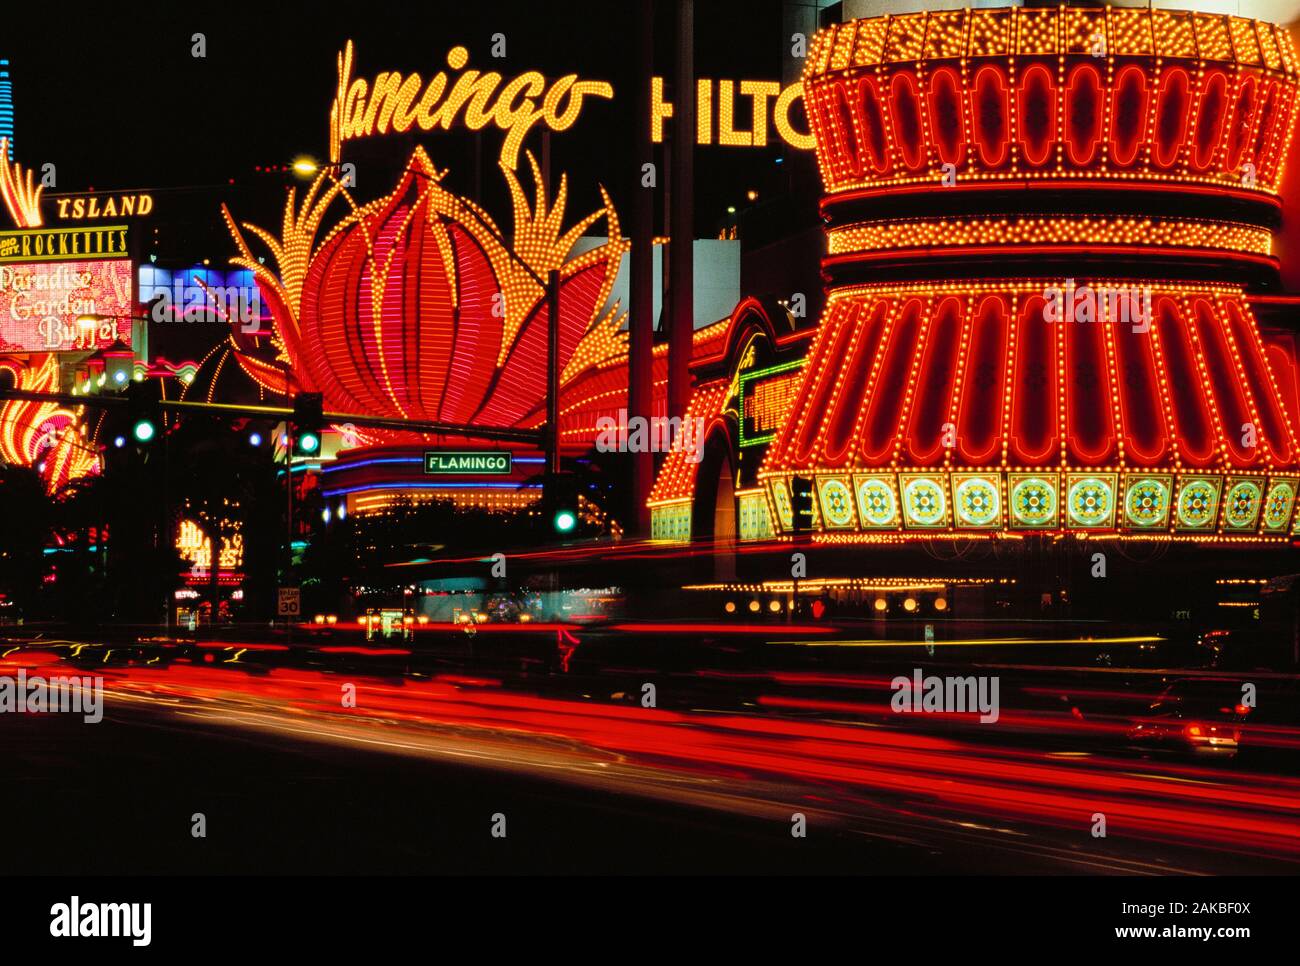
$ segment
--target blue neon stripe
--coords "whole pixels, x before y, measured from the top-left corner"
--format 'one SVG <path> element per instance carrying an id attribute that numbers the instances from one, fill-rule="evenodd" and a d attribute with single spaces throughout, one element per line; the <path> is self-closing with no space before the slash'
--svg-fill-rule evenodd
<path id="1" fill-rule="evenodd" d="M 330 490 L 322 490 L 323 495 L 327 497 L 363 492 L 381 491 L 428 490 L 471 489 L 493 488 L 518 490 L 531 489 L 541 489 L 540 484 L 523 483 L 519 484 L 507 483 L 428 483 L 422 484 L 409 483 L 405 484 L 374 484 Z"/>

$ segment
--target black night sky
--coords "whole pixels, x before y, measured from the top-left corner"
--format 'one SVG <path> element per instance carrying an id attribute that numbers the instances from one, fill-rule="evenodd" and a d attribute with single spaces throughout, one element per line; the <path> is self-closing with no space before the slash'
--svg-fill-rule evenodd
<path id="1" fill-rule="evenodd" d="M 47 17 L 0 35 L 0 56 L 9 57 L 13 77 L 17 160 L 32 169 L 56 163 L 58 192 L 136 188 L 184 188 L 159 195 L 155 224 L 163 226 L 163 258 L 227 257 L 217 206 L 224 199 L 242 216 L 264 223 L 277 215 L 290 176 L 257 173 L 256 166 L 283 165 L 304 154 L 325 158 L 337 53 L 350 37 L 357 46 L 356 76 L 373 76 L 382 70 L 416 71 L 427 77 L 444 67 L 446 50 L 459 43 L 470 48 L 470 67 L 512 75 L 535 68 L 552 77 L 571 72 L 614 84 L 614 101 L 588 100 L 576 126 L 552 140 L 553 172 L 571 178 L 571 217 L 596 208 L 598 183 L 609 189 L 620 211 L 638 165 L 632 157 L 635 119 L 635 7 L 628 2 L 368 3 L 351 8 L 299 3 L 248 5 L 137 4 L 113 16 L 60 13 L 57 30 Z M 696 60 L 698 76 L 779 78 L 784 44 L 779 2 L 760 0 L 741 19 L 710 2 L 696 4 Z M 787 187 L 785 170 L 773 163 L 781 149 L 745 150 L 711 147 L 697 152 L 698 235 L 715 234 L 719 215 L 753 186 L 768 198 Z M 433 133 L 419 137 L 436 165 L 451 168 L 448 185 L 466 194 L 475 193 L 473 135 Z M 488 207 L 507 217 L 500 180 L 492 165 L 503 134 L 491 127 L 482 134 L 482 187 Z M 671 79 L 673 68 L 672 7 L 662 4 L 657 27 L 656 72 Z M 358 170 L 358 194 L 367 200 L 392 188 L 392 173 L 382 170 L 374 183 L 366 184 Z M 411 149 L 387 139 L 382 155 L 395 172 Z M 207 57 L 193 58 L 191 37 L 198 31 L 206 35 Z M 491 58 L 491 37 L 506 34 L 507 58 Z M 534 129 L 525 147 L 539 151 L 540 129 Z M 202 211 L 210 210 L 211 233 L 203 230 Z"/>

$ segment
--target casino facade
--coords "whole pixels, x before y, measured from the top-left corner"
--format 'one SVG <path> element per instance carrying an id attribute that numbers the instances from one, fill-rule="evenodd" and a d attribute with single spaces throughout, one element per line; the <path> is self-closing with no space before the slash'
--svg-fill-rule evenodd
<path id="1" fill-rule="evenodd" d="M 1300 532 L 1300 357 L 1277 252 L 1285 169 L 1296 119 L 1297 59 L 1290 34 L 1272 24 L 1220 14 L 1098 6 L 939 10 L 848 21 L 821 29 L 807 49 L 800 94 L 822 186 L 821 316 L 805 321 L 787 293 L 746 293 L 727 316 L 696 329 L 689 351 L 693 390 L 685 417 L 704 427 L 701 448 L 661 455 L 648 502 L 654 542 L 722 541 L 723 552 L 781 550 L 796 533 L 794 481 L 809 481 L 813 497 L 809 541 L 820 546 L 1016 544 L 1029 538 L 1283 548 Z M 537 277 L 559 271 L 560 452 L 571 461 L 592 456 L 602 423 L 625 420 L 629 402 L 628 308 L 611 295 L 630 241 L 607 194 L 594 212 L 570 216 L 566 180 L 553 181 L 526 148 L 501 165 L 514 220 L 508 233 L 478 204 L 451 191 L 424 147 L 403 144 L 404 169 L 377 195 L 358 196 L 336 162 L 287 195 L 276 230 L 258 228 L 252 211 L 221 210 L 235 253 L 230 271 L 257 287 L 262 313 L 236 325 L 180 379 L 188 402 L 263 403 L 319 392 L 325 411 L 391 420 L 387 427 L 333 420 L 320 455 L 299 461 L 333 515 L 380 513 L 402 503 L 441 501 L 498 512 L 532 512 L 542 495 L 544 452 L 531 442 L 485 444 L 494 429 L 539 439 L 546 420 L 548 304 Z M 99 468 L 95 431 L 78 409 L 11 402 L 0 443 L 6 461 L 44 466 L 52 490 Z M 56 356 L 0 345 L 0 370 L 22 389 L 68 385 Z M 19 229 L 42 225 L 32 172 L 0 162 L 0 195 Z M 110 343 L 81 345 L 74 387 L 95 384 L 122 351 Z M 669 345 L 652 348 L 652 415 L 667 416 Z M 138 294 L 167 287 L 142 264 Z M 460 428 L 436 433 L 401 428 L 402 419 Z M 138 346 L 123 378 L 138 378 L 147 365 Z M 429 462 L 430 451 L 479 457 L 474 460 Z M 357 83 L 339 64 L 342 102 Z M 138 315 L 128 285 L 119 315 Z M 662 138 L 663 108 L 648 123 Z"/>
<path id="2" fill-rule="evenodd" d="M 1297 59 L 1289 34 L 1269 23 L 1205 13 L 1099 7 L 946 10 L 844 22 L 816 35 L 802 80 L 823 186 L 825 311 L 805 340 L 740 315 L 727 339 L 733 354 L 701 368 L 691 410 L 709 424 L 713 453 L 695 465 L 676 454 L 664 465 L 651 500 L 656 536 L 679 541 L 726 532 L 743 542 L 787 539 L 793 531 L 791 480 L 813 481 L 812 542 L 830 545 L 1082 539 L 1284 546 L 1297 530 L 1296 495 L 1300 482 L 1300 389 L 1294 333 L 1275 321 L 1293 302 L 1281 294 L 1274 236 L 1280 223 L 1282 178 L 1296 117 Z"/>

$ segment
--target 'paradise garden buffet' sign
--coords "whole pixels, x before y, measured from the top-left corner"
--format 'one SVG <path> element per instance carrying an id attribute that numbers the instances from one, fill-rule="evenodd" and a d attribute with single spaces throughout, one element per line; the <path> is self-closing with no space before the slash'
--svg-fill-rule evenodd
<path id="1" fill-rule="evenodd" d="M 83 351 L 106 347 L 119 340 L 130 346 L 131 338 L 132 285 L 131 264 L 128 260 L 99 260 L 54 263 L 0 264 L 0 352 L 44 352 Z"/>

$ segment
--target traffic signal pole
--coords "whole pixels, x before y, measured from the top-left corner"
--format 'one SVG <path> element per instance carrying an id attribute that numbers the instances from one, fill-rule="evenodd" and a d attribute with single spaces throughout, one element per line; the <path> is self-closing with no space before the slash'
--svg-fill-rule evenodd
<path id="1" fill-rule="evenodd" d="M 293 534 L 294 512 L 292 466 L 293 454 L 295 446 L 294 427 L 286 420 L 285 429 L 286 526 L 286 552 L 283 582 L 276 586 L 288 586 L 293 566 Z M 293 616 L 286 614 L 286 622 L 287 642 L 291 648 L 293 643 Z"/>
<path id="2" fill-rule="evenodd" d="M 553 269 L 548 272 L 546 294 L 548 311 L 547 394 L 547 445 L 546 462 L 548 474 L 553 477 L 561 472 L 560 458 L 559 397 L 560 393 L 559 350 L 560 318 L 560 272 Z"/>

